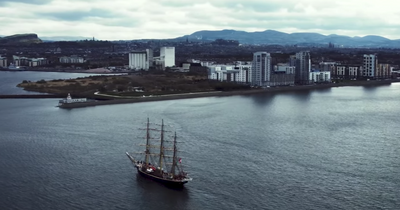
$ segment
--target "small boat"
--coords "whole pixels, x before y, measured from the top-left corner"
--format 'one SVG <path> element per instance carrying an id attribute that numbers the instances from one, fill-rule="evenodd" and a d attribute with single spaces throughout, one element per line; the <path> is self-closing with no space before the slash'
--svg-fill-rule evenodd
<path id="1" fill-rule="evenodd" d="M 15 70 L 17 71 L 26 70 L 22 67 L 18 66 L 14 65 L 16 64 L 10 63 L 9 67 L 8 65 L 8 70 Z"/>
<path id="2" fill-rule="evenodd" d="M 177 139 L 176 131 L 171 140 L 167 139 L 165 127 L 163 120 L 159 128 L 154 128 L 150 126 L 151 124 L 147 118 L 146 129 L 142 129 L 146 131 L 146 144 L 140 145 L 145 147 L 144 152 L 139 152 L 140 155 L 144 155 L 144 159 L 135 158 L 126 151 L 126 154 L 137 170 L 138 174 L 142 175 L 142 176 L 172 187 L 180 187 L 192 180 L 187 173 L 183 171 L 182 159 L 178 158 Z M 152 133 L 159 133 L 158 137 Z M 153 142 L 157 142 L 157 144 L 153 144 Z"/>

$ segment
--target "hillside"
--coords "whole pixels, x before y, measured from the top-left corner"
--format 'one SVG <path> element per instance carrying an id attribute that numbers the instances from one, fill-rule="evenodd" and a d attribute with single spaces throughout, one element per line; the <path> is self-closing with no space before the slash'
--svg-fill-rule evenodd
<path id="1" fill-rule="evenodd" d="M 8 45 L 13 44 L 27 44 L 38 43 L 42 43 L 42 40 L 38 38 L 38 35 L 36 34 L 31 33 L 29 34 L 19 34 L 8 36 L 0 37 L 0 44 L 4 44 Z"/>
<path id="2" fill-rule="evenodd" d="M 305 45 L 309 46 L 314 45 L 328 45 L 330 42 L 338 47 L 342 46 L 347 47 L 400 47 L 400 40 L 391 40 L 384 37 L 371 35 L 360 37 L 353 37 L 333 34 L 331 35 L 324 35 L 317 33 L 286 33 L 273 30 L 268 30 L 257 32 L 249 32 L 233 30 L 224 30 L 210 31 L 204 30 L 202 31 L 198 31 L 191 34 L 176 38 L 177 39 L 186 40 L 187 37 L 190 40 L 212 41 L 218 39 L 236 40 L 243 44 L 266 44 L 271 45 L 275 44 L 282 45 Z"/>

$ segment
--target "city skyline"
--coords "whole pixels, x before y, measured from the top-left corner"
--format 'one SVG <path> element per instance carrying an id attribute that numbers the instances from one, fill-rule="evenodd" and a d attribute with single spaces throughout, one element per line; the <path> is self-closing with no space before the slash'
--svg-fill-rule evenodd
<path id="1" fill-rule="evenodd" d="M 251 32 L 271 29 L 287 33 L 302 32 L 311 32 L 320 33 L 325 35 L 336 34 L 351 36 L 379 35 L 391 39 L 400 39 L 400 14 L 396 10 L 400 2 L 393 2 L 389 5 L 374 1 L 348 0 L 344 2 L 326 2 L 318 0 L 305 0 L 300 2 L 292 0 L 285 1 L 271 0 L 267 1 L 257 0 L 240 1 L 236 0 L 221 0 L 212 2 L 193 0 L 162 0 L 150 2 L 143 0 L 138 0 L 133 3 L 121 0 L 112 1 L 94 0 L 83 1 L 73 0 L 0 0 L 1 21 L 5 30 L 1 35 L 5 36 L 22 33 L 37 33 L 40 37 L 59 36 L 71 36 L 94 37 L 105 40 L 156 39 L 174 38 L 202 30 L 214 30 L 231 29 Z"/>

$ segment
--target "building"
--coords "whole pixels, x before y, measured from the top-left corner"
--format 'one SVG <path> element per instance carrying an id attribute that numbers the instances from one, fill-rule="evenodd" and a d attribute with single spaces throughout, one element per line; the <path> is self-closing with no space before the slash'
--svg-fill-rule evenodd
<path id="1" fill-rule="evenodd" d="M 245 62 L 237 62 L 236 64 L 232 65 L 220 65 L 216 64 L 211 66 L 208 66 L 208 78 L 212 80 L 224 81 L 228 81 L 240 83 L 246 83 L 246 84 L 251 82 L 251 74 L 252 64 L 249 64 Z"/>
<path id="2" fill-rule="evenodd" d="M 149 70 L 149 68 L 153 66 L 153 52 L 151 49 L 147 49 L 144 51 L 134 51 L 129 53 L 129 68 L 133 70 Z"/>
<path id="3" fill-rule="evenodd" d="M 337 68 L 336 67 L 341 64 L 337 62 L 320 62 L 318 68 L 322 71 L 329 71 L 331 72 L 331 76 L 332 78 L 336 77 L 336 72 Z"/>
<path id="4" fill-rule="evenodd" d="M 310 53 L 308 51 L 304 51 L 302 52 L 296 53 L 296 63 L 295 80 L 295 84 L 304 85 L 309 84 L 310 73 L 311 67 Z"/>
<path id="5" fill-rule="evenodd" d="M 360 77 L 361 67 L 357 65 L 338 65 L 337 64 L 336 69 L 333 74 L 331 72 L 331 78 L 334 79 L 356 79 Z"/>
<path id="6" fill-rule="evenodd" d="M 278 64 L 274 66 L 274 69 L 275 73 L 293 74 L 295 74 L 295 66 L 290 66 L 290 64 Z"/>
<path id="7" fill-rule="evenodd" d="M 4 68 L 8 67 L 7 62 L 7 58 L 3 57 L 0 56 L 0 67 L 6 67 Z"/>
<path id="8" fill-rule="evenodd" d="M 63 56 L 59 58 L 59 62 L 62 63 L 72 63 L 70 64 L 84 63 L 85 61 L 86 60 L 82 57 L 80 57 L 76 55 L 71 55 L 73 56 Z"/>
<path id="9" fill-rule="evenodd" d="M 378 67 L 378 59 L 377 55 L 371 54 L 367 55 L 367 54 L 364 55 L 363 64 L 363 68 L 360 76 L 372 78 L 374 78 Z"/>
<path id="10" fill-rule="evenodd" d="M 167 67 L 174 67 L 175 65 L 175 47 L 161 47 L 160 50 L 160 60 L 162 61 L 163 69 L 165 69 Z"/>
<path id="11" fill-rule="evenodd" d="M 331 82 L 331 72 L 329 71 L 311 70 L 309 74 L 309 80 L 314 83 L 320 83 Z"/>
<path id="12" fill-rule="evenodd" d="M 48 64 L 48 59 L 44 58 L 30 58 L 17 56 L 13 55 L 13 64 L 16 66 L 27 66 L 31 67 L 42 66 Z"/>
<path id="13" fill-rule="evenodd" d="M 13 62 L 15 66 L 28 66 L 29 64 L 29 58 L 25 57 L 21 57 L 19 56 L 13 55 Z"/>
<path id="14" fill-rule="evenodd" d="M 289 58 L 289 66 L 296 66 L 296 55 L 291 55 Z"/>
<path id="15" fill-rule="evenodd" d="M 257 52 L 253 54 L 253 59 L 251 73 L 251 83 L 252 85 L 261 86 L 266 86 L 265 83 L 270 81 L 271 75 L 271 58 L 270 53 L 264 52 Z"/>
<path id="16" fill-rule="evenodd" d="M 392 73 L 392 69 L 393 69 L 391 65 L 389 64 L 378 64 L 378 66 L 375 76 L 375 78 L 379 79 L 383 79 L 390 78 Z"/>
<path id="17" fill-rule="evenodd" d="M 28 66 L 32 67 L 41 66 L 48 64 L 48 60 L 45 58 L 31 58 L 30 60 L 29 58 Z"/>

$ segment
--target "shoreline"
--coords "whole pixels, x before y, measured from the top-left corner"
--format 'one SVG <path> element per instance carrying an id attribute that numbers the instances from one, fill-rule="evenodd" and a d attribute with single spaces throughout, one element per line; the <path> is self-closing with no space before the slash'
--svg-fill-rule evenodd
<path id="1" fill-rule="evenodd" d="M 218 91 L 198 93 L 192 93 L 174 94 L 158 96 L 148 97 L 143 97 L 124 99 L 119 99 L 101 100 L 85 102 L 74 103 L 68 104 L 64 104 L 58 107 L 68 109 L 93 106 L 119 104 L 134 103 L 147 102 L 158 101 L 171 100 L 186 99 L 208 97 L 221 97 L 241 95 L 266 94 L 271 93 L 294 92 L 309 90 L 328 89 L 336 87 L 357 86 L 370 86 L 391 85 L 389 84 L 400 82 L 400 79 L 392 79 L 390 80 L 381 80 L 359 81 L 355 81 L 343 83 L 334 83 L 314 85 L 300 86 L 292 86 L 274 87 L 263 89 L 240 90 L 238 91 Z M 62 98 L 66 96 L 58 94 L 25 94 L 23 95 L 0 95 L 0 99 L 11 98 Z"/>
<path id="2" fill-rule="evenodd" d="M 0 71 L 15 72 L 45 72 L 64 73 L 71 73 L 90 74 L 106 74 L 104 75 L 111 74 L 125 74 L 132 73 L 129 71 L 109 72 L 89 72 L 86 70 L 67 70 L 57 69 L 32 69 L 16 70 L 4 69 L 0 69 Z"/>

